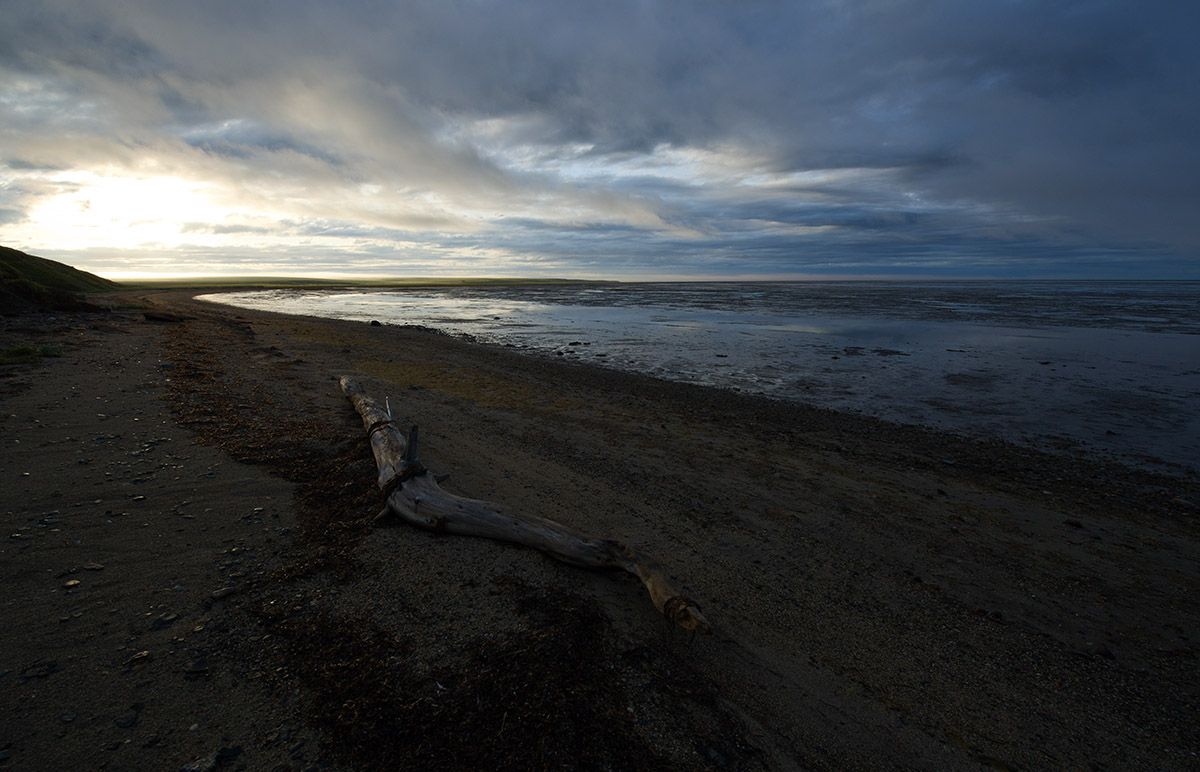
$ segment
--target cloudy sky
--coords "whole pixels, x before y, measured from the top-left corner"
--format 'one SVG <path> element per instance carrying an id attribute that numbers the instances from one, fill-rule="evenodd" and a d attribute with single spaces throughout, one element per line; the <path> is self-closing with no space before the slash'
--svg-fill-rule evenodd
<path id="1" fill-rule="evenodd" d="M 0 0 L 0 243 L 114 277 L 150 274 L 361 275 L 521 275 L 625 278 L 739 276 L 928 276 L 1200 278 L 1200 4 L 1178 0 L 603 0 Z"/>

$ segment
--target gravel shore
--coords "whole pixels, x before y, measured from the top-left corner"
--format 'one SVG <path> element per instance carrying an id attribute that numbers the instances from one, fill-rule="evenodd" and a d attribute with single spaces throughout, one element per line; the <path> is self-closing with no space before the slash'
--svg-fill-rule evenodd
<path id="1" fill-rule="evenodd" d="M 0 345 L 56 346 L 63 356 L 0 367 L 1 512 L 0 769 L 306 769 L 1180 770 L 1200 765 L 1200 488 L 1194 475 L 1174 476 L 617 372 L 481 346 L 422 329 L 281 316 L 199 303 L 184 291 L 112 294 L 110 313 L 11 317 L 0 322 Z M 399 421 L 420 423 L 425 466 L 451 475 L 442 487 L 630 543 L 657 557 L 713 624 L 713 636 L 693 636 L 669 628 L 632 577 L 574 569 L 528 549 L 372 523 L 382 501 L 362 424 L 337 387 L 343 373 L 390 403 Z"/>

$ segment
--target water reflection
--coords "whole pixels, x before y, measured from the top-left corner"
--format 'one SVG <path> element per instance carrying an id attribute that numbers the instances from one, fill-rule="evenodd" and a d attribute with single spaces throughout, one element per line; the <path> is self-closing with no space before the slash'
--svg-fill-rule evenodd
<path id="1" fill-rule="evenodd" d="M 1052 304 L 1046 285 L 988 287 L 879 285 L 622 285 L 618 287 L 516 287 L 355 292 L 276 290 L 206 296 L 224 303 L 281 312 L 429 326 L 491 342 L 702 384 L 733 388 L 893 419 L 1031 440 L 1055 434 L 1092 449 L 1153 456 L 1188 465 L 1200 456 L 1200 399 L 1200 355 L 1200 310 L 1188 309 L 1179 294 L 1189 290 L 1200 302 L 1200 285 L 1156 294 L 1139 287 L 1104 286 L 1073 293 L 1057 286 Z M 1126 303 L 1118 315 L 1104 303 Z"/>

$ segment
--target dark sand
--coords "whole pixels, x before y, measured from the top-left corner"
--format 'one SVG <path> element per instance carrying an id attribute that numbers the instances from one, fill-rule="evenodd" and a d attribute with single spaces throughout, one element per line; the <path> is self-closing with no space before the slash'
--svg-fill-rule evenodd
<path id="1" fill-rule="evenodd" d="M 111 296 L 112 314 L 13 317 L 0 321 L 0 343 L 59 344 L 64 356 L 0 368 L 2 620 L 0 646 L 0 770 L 329 769 L 974 769 L 1183 770 L 1200 765 L 1200 491 L 1196 481 L 1137 470 L 490 349 L 422 330 L 284 317 L 197 303 L 181 291 Z M 634 578 L 569 567 L 528 549 L 371 523 L 381 504 L 365 432 L 336 385 L 338 374 L 351 374 L 402 418 L 420 423 L 425 463 L 451 475 L 444 488 L 630 542 L 659 557 L 715 626 L 708 638 L 669 629 Z M 189 316 L 182 322 L 147 322 L 148 308 Z"/>

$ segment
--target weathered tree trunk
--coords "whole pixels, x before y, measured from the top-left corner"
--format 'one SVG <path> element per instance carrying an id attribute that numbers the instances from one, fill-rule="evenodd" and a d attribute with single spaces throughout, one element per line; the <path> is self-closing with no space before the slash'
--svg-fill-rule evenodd
<path id="1" fill-rule="evenodd" d="M 339 379 L 342 391 L 362 417 L 379 470 L 378 485 L 387 495 L 386 507 L 378 517 L 394 514 L 410 524 L 435 532 L 483 537 L 534 547 L 570 564 L 591 568 L 617 568 L 638 576 L 649 592 L 653 603 L 669 620 L 687 629 L 709 633 L 708 625 L 696 604 L 673 589 L 661 564 L 654 557 L 614 539 L 597 538 L 580 534 L 558 523 L 534 516 L 516 514 L 496 505 L 447 493 L 439 487 L 438 480 L 425 469 L 417 457 L 417 426 L 413 426 L 407 438 L 397 428 L 388 410 L 371 397 L 351 378 L 344 376 Z"/>

